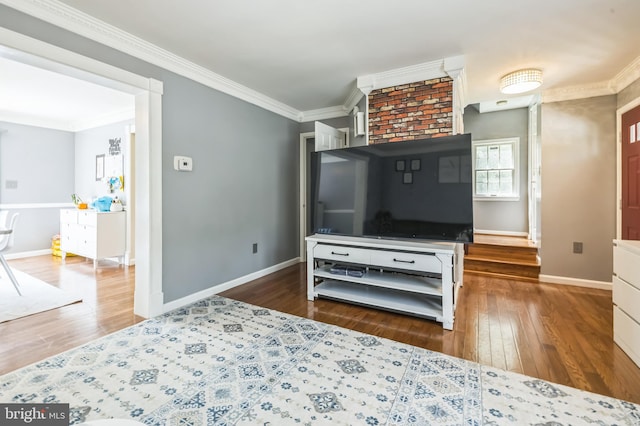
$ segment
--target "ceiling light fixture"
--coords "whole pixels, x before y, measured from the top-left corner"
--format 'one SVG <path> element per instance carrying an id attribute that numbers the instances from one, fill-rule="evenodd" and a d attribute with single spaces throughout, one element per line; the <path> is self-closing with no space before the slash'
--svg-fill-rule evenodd
<path id="1" fill-rule="evenodd" d="M 542 71 L 538 69 L 524 69 L 512 72 L 502 77 L 500 81 L 500 92 L 507 94 L 514 94 L 526 92 L 538 88 L 542 83 Z"/>

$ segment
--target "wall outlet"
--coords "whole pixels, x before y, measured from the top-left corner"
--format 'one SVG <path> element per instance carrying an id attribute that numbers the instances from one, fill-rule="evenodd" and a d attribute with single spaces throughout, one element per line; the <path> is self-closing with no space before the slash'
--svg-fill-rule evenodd
<path id="1" fill-rule="evenodd" d="M 257 243 L 253 243 L 252 248 L 253 255 L 254 254 L 258 252 L 258 245 Z"/>
<path id="2" fill-rule="evenodd" d="M 578 254 L 582 254 L 583 252 L 583 243 L 581 242 L 573 242 L 573 253 Z"/>
<path id="3" fill-rule="evenodd" d="M 18 181 L 16 180 L 6 180 L 5 183 L 5 189 L 17 189 L 18 187 Z"/>

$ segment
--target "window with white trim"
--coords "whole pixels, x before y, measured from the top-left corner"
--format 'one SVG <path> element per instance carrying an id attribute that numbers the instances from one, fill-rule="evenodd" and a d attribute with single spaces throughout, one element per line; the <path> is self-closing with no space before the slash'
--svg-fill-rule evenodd
<path id="1" fill-rule="evenodd" d="M 510 200 L 519 199 L 519 138 L 506 138 L 504 139 L 473 141 L 473 158 L 474 198 L 479 199 L 487 199 Z"/>

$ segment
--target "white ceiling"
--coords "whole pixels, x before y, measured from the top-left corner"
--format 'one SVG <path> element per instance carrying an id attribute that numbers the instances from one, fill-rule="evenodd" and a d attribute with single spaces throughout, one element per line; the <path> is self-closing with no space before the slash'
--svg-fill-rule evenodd
<path id="1" fill-rule="evenodd" d="M 134 96 L 99 85 L 3 57 L 0 51 L 0 121 L 32 125 L 69 131 L 77 131 L 109 123 L 125 120 L 134 117 Z"/>
<path id="2" fill-rule="evenodd" d="M 302 112 L 344 105 L 354 90 L 357 77 L 456 56 L 464 56 L 468 103 L 484 103 L 488 105 L 511 97 L 500 94 L 498 87 L 500 76 L 514 70 L 527 67 L 541 68 L 544 73 L 544 85 L 535 93 L 546 94 L 582 86 L 605 86 L 627 68 L 640 66 L 640 0 L 454 0 L 444 1 L 422 0 L 323 0 L 312 2 L 289 0 L 252 1 L 248 0 L 135 0 L 88 1 L 84 0 L 62 0 L 64 3 L 222 76 Z"/>

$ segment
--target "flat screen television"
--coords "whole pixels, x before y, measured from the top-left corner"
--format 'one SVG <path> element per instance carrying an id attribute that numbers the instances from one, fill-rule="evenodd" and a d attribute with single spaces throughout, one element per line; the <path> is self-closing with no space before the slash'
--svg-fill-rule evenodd
<path id="1" fill-rule="evenodd" d="M 459 242 L 464 243 L 473 242 L 473 198 L 471 158 L 471 134 L 458 135 L 413 141 L 378 144 L 315 152 L 311 154 L 310 175 L 310 219 L 313 233 L 379 238 L 403 239 Z"/>

